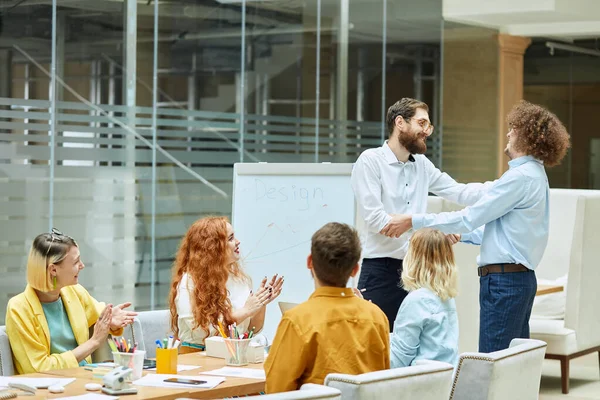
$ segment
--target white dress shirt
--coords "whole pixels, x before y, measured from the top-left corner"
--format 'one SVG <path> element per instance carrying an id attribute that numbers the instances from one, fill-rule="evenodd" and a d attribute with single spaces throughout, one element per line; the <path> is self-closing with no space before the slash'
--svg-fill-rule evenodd
<path id="1" fill-rule="evenodd" d="M 472 205 L 480 199 L 493 182 L 482 183 L 460 184 L 437 168 L 423 155 L 411 155 L 408 162 L 399 162 L 386 141 L 382 147 L 365 150 L 356 161 L 352 172 L 351 181 L 358 208 L 366 226 L 361 236 L 364 258 L 389 257 L 399 259 L 403 259 L 407 251 L 411 230 L 398 238 L 390 238 L 379 233 L 391 219 L 390 214 L 421 214 L 426 211 L 428 194 L 430 192 L 461 205 Z"/>
<path id="2" fill-rule="evenodd" d="M 191 298 L 194 288 L 193 282 L 186 272 L 182 277 L 177 289 L 176 304 L 178 319 L 179 339 L 184 342 L 203 345 L 205 337 L 219 335 L 218 328 L 210 326 L 208 336 L 205 330 L 199 327 L 194 330 L 195 322 L 192 311 Z M 233 311 L 243 307 L 250 293 L 251 288 L 247 283 L 242 280 L 232 277 L 230 277 L 226 284 Z M 250 318 L 247 319 L 237 325 L 239 332 L 247 332 L 250 321 Z"/>

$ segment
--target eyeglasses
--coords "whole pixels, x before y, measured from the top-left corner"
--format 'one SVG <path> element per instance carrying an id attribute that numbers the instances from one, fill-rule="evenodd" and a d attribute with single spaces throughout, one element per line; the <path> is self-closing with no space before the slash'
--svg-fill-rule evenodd
<path id="1" fill-rule="evenodd" d="M 430 134 L 433 133 L 434 127 L 434 126 L 429 120 L 422 118 L 423 119 L 418 119 L 416 120 L 420 127 L 426 132 Z M 394 122 L 397 117 L 402 117 L 402 115 L 398 114 L 393 118 Z M 415 118 L 411 117 L 411 118 L 407 118 L 404 120 L 408 121 Z"/>
<path id="2" fill-rule="evenodd" d="M 73 240 L 73 238 L 69 236 L 64 234 L 55 228 L 52 228 L 51 232 L 47 234 L 49 234 L 50 235 L 51 241 L 50 245 L 47 250 L 46 257 L 47 259 L 50 250 L 54 241 L 56 241 L 62 243 L 66 242 L 70 240 Z"/>
<path id="3" fill-rule="evenodd" d="M 434 126 L 429 120 L 425 119 L 420 119 L 416 120 L 420 127 L 425 131 L 429 133 L 432 133 L 434 129 Z M 412 119 L 414 118 L 409 118 L 409 120 Z"/>

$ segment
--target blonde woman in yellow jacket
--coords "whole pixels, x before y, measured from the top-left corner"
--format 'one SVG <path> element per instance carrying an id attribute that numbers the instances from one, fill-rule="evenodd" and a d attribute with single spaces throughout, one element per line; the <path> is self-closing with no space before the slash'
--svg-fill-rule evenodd
<path id="1" fill-rule="evenodd" d="M 74 239 L 54 229 L 49 233 L 45 233 L 37 236 L 32 244 L 27 263 L 27 286 L 24 292 L 10 299 L 7 307 L 6 328 L 13 354 L 13 359 L 17 372 L 21 374 L 76 367 L 91 362 L 91 354 L 105 343 L 109 332 L 120 336 L 124 327 L 132 323 L 137 313 L 123 310 L 132 304 L 124 303 L 114 307 L 97 301 L 78 283 L 78 276 L 84 265 L 81 260 L 78 246 Z M 93 335 L 89 337 L 90 326 L 94 326 Z"/>

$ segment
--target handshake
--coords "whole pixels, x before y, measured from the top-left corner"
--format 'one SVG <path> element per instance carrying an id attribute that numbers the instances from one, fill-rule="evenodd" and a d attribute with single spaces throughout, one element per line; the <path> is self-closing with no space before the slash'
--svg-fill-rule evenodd
<path id="1" fill-rule="evenodd" d="M 391 238 L 398 238 L 413 227 L 412 222 L 412 215 L 406 214 L 391 214 L 391 219 L 388 223 L 380 232 L 380 234 L 387 236 Z M 460 241 L 462 235 L 458 234 L 447 234 L 446 236 L 451 243 L 453 245 Z"/>

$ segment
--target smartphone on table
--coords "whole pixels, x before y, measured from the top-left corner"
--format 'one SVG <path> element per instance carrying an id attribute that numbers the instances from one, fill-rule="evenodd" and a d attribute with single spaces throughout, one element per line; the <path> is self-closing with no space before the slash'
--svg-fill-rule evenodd
<path id="1" fill-rule="evenodd" d="M 149 369 L 156 368 L 156 360 L 144 359 L 143 365 L 143 369 Z"/>
<path id="2" fill-rule="evenodd" d="M 206 384 L 207 382 L 208 381 L 198 380 L 189 379 L 177 378 L 168 378 L 170 379 L 165 379 L 164 382 L 171 383 L 188 384 L 193 385 L 197 385 Z"/>

